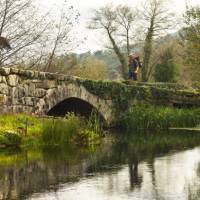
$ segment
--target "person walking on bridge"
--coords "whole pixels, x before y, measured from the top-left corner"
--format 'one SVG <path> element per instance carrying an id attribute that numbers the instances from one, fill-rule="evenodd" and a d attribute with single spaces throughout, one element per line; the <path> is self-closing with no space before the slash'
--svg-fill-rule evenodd
<path id="1" fill-rule="evenodd" d="M 128 66 L 129 70 L 128 75 L 128 80 L 138 81 L 137 80 L 137 76 L 139 68 L 141 65 L 141 63 L 138 55 L 136 54 L 131 54 L 133 55 L 129 55 L 129 61 Z"/>

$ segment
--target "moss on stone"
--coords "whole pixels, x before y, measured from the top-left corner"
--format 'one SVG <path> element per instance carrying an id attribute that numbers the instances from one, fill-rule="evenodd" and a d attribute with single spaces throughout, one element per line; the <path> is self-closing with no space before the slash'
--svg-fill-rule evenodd
<path id="1" fill-rule="evenodd" d="M 138 82 L 131 84 L 127 84 L 130 83 L 126 81 L 122 82 L 100 81 L 89 80 L 85 79 L 77 79 L 78 84 L 83 86 L 91 93 L 105 100 L 112 100 L 113 104 L 113 110 L 117 117 L 120 112 L 127 110 L 131 105 L 152 104 L 158 104 L 167 106 L 171 105 L 172 98 L 178 98 L 184 97 L 182 98 L 198 97 L 200 94 L 196 90 L 192 90 L 183 86 L 179 84 L 169 83 L 144 83 Z"/>

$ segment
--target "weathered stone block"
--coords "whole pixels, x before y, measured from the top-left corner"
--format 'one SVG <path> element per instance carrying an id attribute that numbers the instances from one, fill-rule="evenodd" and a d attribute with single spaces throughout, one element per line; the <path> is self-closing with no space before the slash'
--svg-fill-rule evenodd
<path id="1" fill-rule="evenodd" d="M 1 94 L 5 94 L 8 95 L 9 93 L 9 86 L 8 85 L 4 83 L 0 83 L 0 92 Z"/>
<path id="2" fill-rule="evenodd" d="M 72 80 L 72 76 L 68 75 L 64 75 L 64 81 L 68 81 Z"/>
<path id="3" fill-rule="evenodd" d="M 31 80 L 32 83 L 42 83 L 42 80 L 36 79 Z"/>
<path id="4" fill-rule="evenodd" d="M 44 113 L 46 104 L 44 99 L 40 99 L 37 103 L 35 107 L 35 113 L 38 114 L 46 114 Z"/>
<path id="5" fill-rule="evenodd" d="M 9 106 L 13 105 L 12 104 L 12 98 L 13 97 L 4 95 L 4 105 Z"/>
<path id="6" fill-rule="evenodd" d="M 6 76 L 10 74 L 10 68 L 0 68 L 0 74 L 5 76 L 6 74 Z"/>
<path id="7" fill-rule="evenodd" d="M 15 87 L 13 87 L 11 91 L 11 96 L 16 98 L 20 98 L 24 97 L 28 95 L 27 91 L 28 91 L 26 88 L 20 85 L 21 86 Z"/>
<path id="8" fill-rule="evenodd" d="M 58 78 L 58 74 L 54 73 L 46 73 L 46 78 L 49 79 L 57 79 Z"/>
<path id="9" fill-rule="evenodd" d="M 10 74 L 18 74 L 19 70 L 18 68 L 11 68 L 10 70 Z"/>
<path id="10" fill-rule="evenodd" d="M 6 100 L 6 95 L 0 95 L 0 105 L 1 105 L 5 104 Z"/>
<path id="11" fill-rule="evenodd" d="M 11 108 L 9 106 L 5 105 L 1 105 L 0 108 L 0 112 L 1 114 L 6 113 L 11 113 Z"/>
<path id="12" fill-rule="evenodd" d="M 19 81 L 19 77 L 18 76 L 14 74 L 15 75 L 11 75 L 7 76 L 7 82 L 9 86 L 13 87 L 17 86 L 17 85 Z"/>
<path id="13" fill-rule="evenodd" d="M 34 76 L 34 71 L 25 71 L 24 75 L 29 78 L 33 78 Z"/>
<path id="14" fill-rule="evenodd" d="M 22 98 L 14 98 L 16 97 L 12 98 L 12 105 L 22 105 L 23 103 Z"/>
<path id="15" fill-rule="evenodd" d="M 34 71 L 26 70 L 21 70 L 21 68 L 18 72 L 18 74 L 26 77 L 27 78 L 33 78 L 34 76 Z"/>
<path id="16" fill-rule="evenodd" d="M 30 106 L 35 106 L 37 103 L 39 99 L 40 98 L 30 97 L 23 97 L 22 100 L 23 105 Z"/>
<path id="17" fill-rule="evenodd" d="M 35 71 L 34 73 L 34 77 L 35 79 L 39 78 L 39 74 L 40 72 L 39 71 Z"/>
<path id="18" fill-rule="evenodd" d="M 46 79 L 46 73 L 45 72 L 41 72 L 38 74 L 38 78 L 42 80 Z"/>
<path id="19" fill-rule="evenodd" d="M 47 97 L 51 96 L 55 96 L 55 92 L 54 89 L 51 89 L 47 90 L 47 94 L 46 92 L 47 96 L 46 94 Z"/>
<path id="20" fill-rule="evenodd" d="M 33 107 L 28 106 L 24 106 L 16 105 L 17 106 L 12 106 L 12 112 L 15 113 L 25 113 L 29 114 L 33 112 Z"/>
<path id="21" fill-rule="evenodd" d="M 2 76 L 1 82 L 7 84 L 6 77 L 4 76 Z"/>
<path id="22" fill-rule="evenodd" d="M 64 75 L 58 75 L 58 79 L 59 81 L 63 81 L 66 80 L 66 76 Z"/>
<path id="23" fill-rule="evenodd" d="M 45 89 L 50 89 L 58 87 L 57 86 L 57 84 L 55 80 L 45 80 L 41 83 L 36 85 L 38 86 L 37 87 Z"/>
<path id="24" fill-rule="evenodd" d="M 29 83 L 28 86 L 28 92 L 27 90 L 28 96 L 34 97 L 35 95 L 35 91 L 36 87 L 34 83 Z"/>
<path id="25" fill-rule="evenodd" d="M 40 98 L 45 96 L 46 94 L 46 90 L 41 88 L 37 88 L 35 91 L 35 95 L 33 96 Z"/>
<path id="26" fill-rule="evenodd" d="M 25 70 L 21 69 L 19 69 L 18 72 L 19 75 L 24 75 Z"/>

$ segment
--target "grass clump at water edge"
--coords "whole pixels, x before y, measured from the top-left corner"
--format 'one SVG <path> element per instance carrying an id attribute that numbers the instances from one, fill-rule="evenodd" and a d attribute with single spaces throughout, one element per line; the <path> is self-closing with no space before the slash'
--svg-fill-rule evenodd
<path id="1" fill-rule="evenodd" d="M 91 116 L 88 121 L 85 119 L 72 113 L 68 113 L 64 118 L 40 118 L 35 116 L 17 115 L 2 115 L 0 118 L 0 147 L 17 146 L 25 146 L 23 147 L 46 145 L 61 145 L 65 144 L 72 145 L 90 145 L 96 143 L 100 138 L 100 127 L 102 126 L 96 124 L 96 127 L 99 127 L 99 129 L 95 128 L 91 123 Z"/>
<path id="2" fill-rule="evenodd" d="M 145 129 L 156 130 L 167 129 L 171 127 L 195 127 L 200 124 L 200 109 L 188 109 L 184 108 L 180 109 L 176 108 L 161 107 L 155 106 L 135 106 L 131 108 L 130 107 L 129 111 L 121 115 L 119 122 L 119 125 L 127 130 L 134 130 Z"/>

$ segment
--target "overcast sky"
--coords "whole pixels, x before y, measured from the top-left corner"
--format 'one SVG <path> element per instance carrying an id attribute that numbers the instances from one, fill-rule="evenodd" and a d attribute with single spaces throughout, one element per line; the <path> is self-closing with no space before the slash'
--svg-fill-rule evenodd
<path id="1" fill-rule="evenodd" d="M 140 5 L 142 0 L 68 0 L 69 4 L 69 5 L 73 5 L 75 9 L 77 9 L 81 16 L 80 17 L 80 21 L 76 31 L 78 32 L 78 38 L 82 38 L 86 36 L 88 38 L 86 43 L 85 45 L 83 44 L 80 48 L 75 50 L 77 52 L 93 51 L 104 48 L 103 47 L 103 38 L 101 37 L 101 33 L 98 31 L 94 31 L 86 29 L 86 24 L 88 20 L 91 15 L 91 10 L 105 5 L 109 3 L 113 3 L 114 5 L 121 4 L 126 4 L 133 7 L 135 6 L 139 6 Z M 170 0 L 170 5 L 172 10 L 173 10 L 180 16 L 184 11 L 185 7 L 185 3 L 186 1 L 191 5 L 200 5 L 200 0 Z M 63 4 L 61 3 L 65 0 L 36 0 L 42 7 L 47 8 L 52 6 L 55 4 Z"/>

